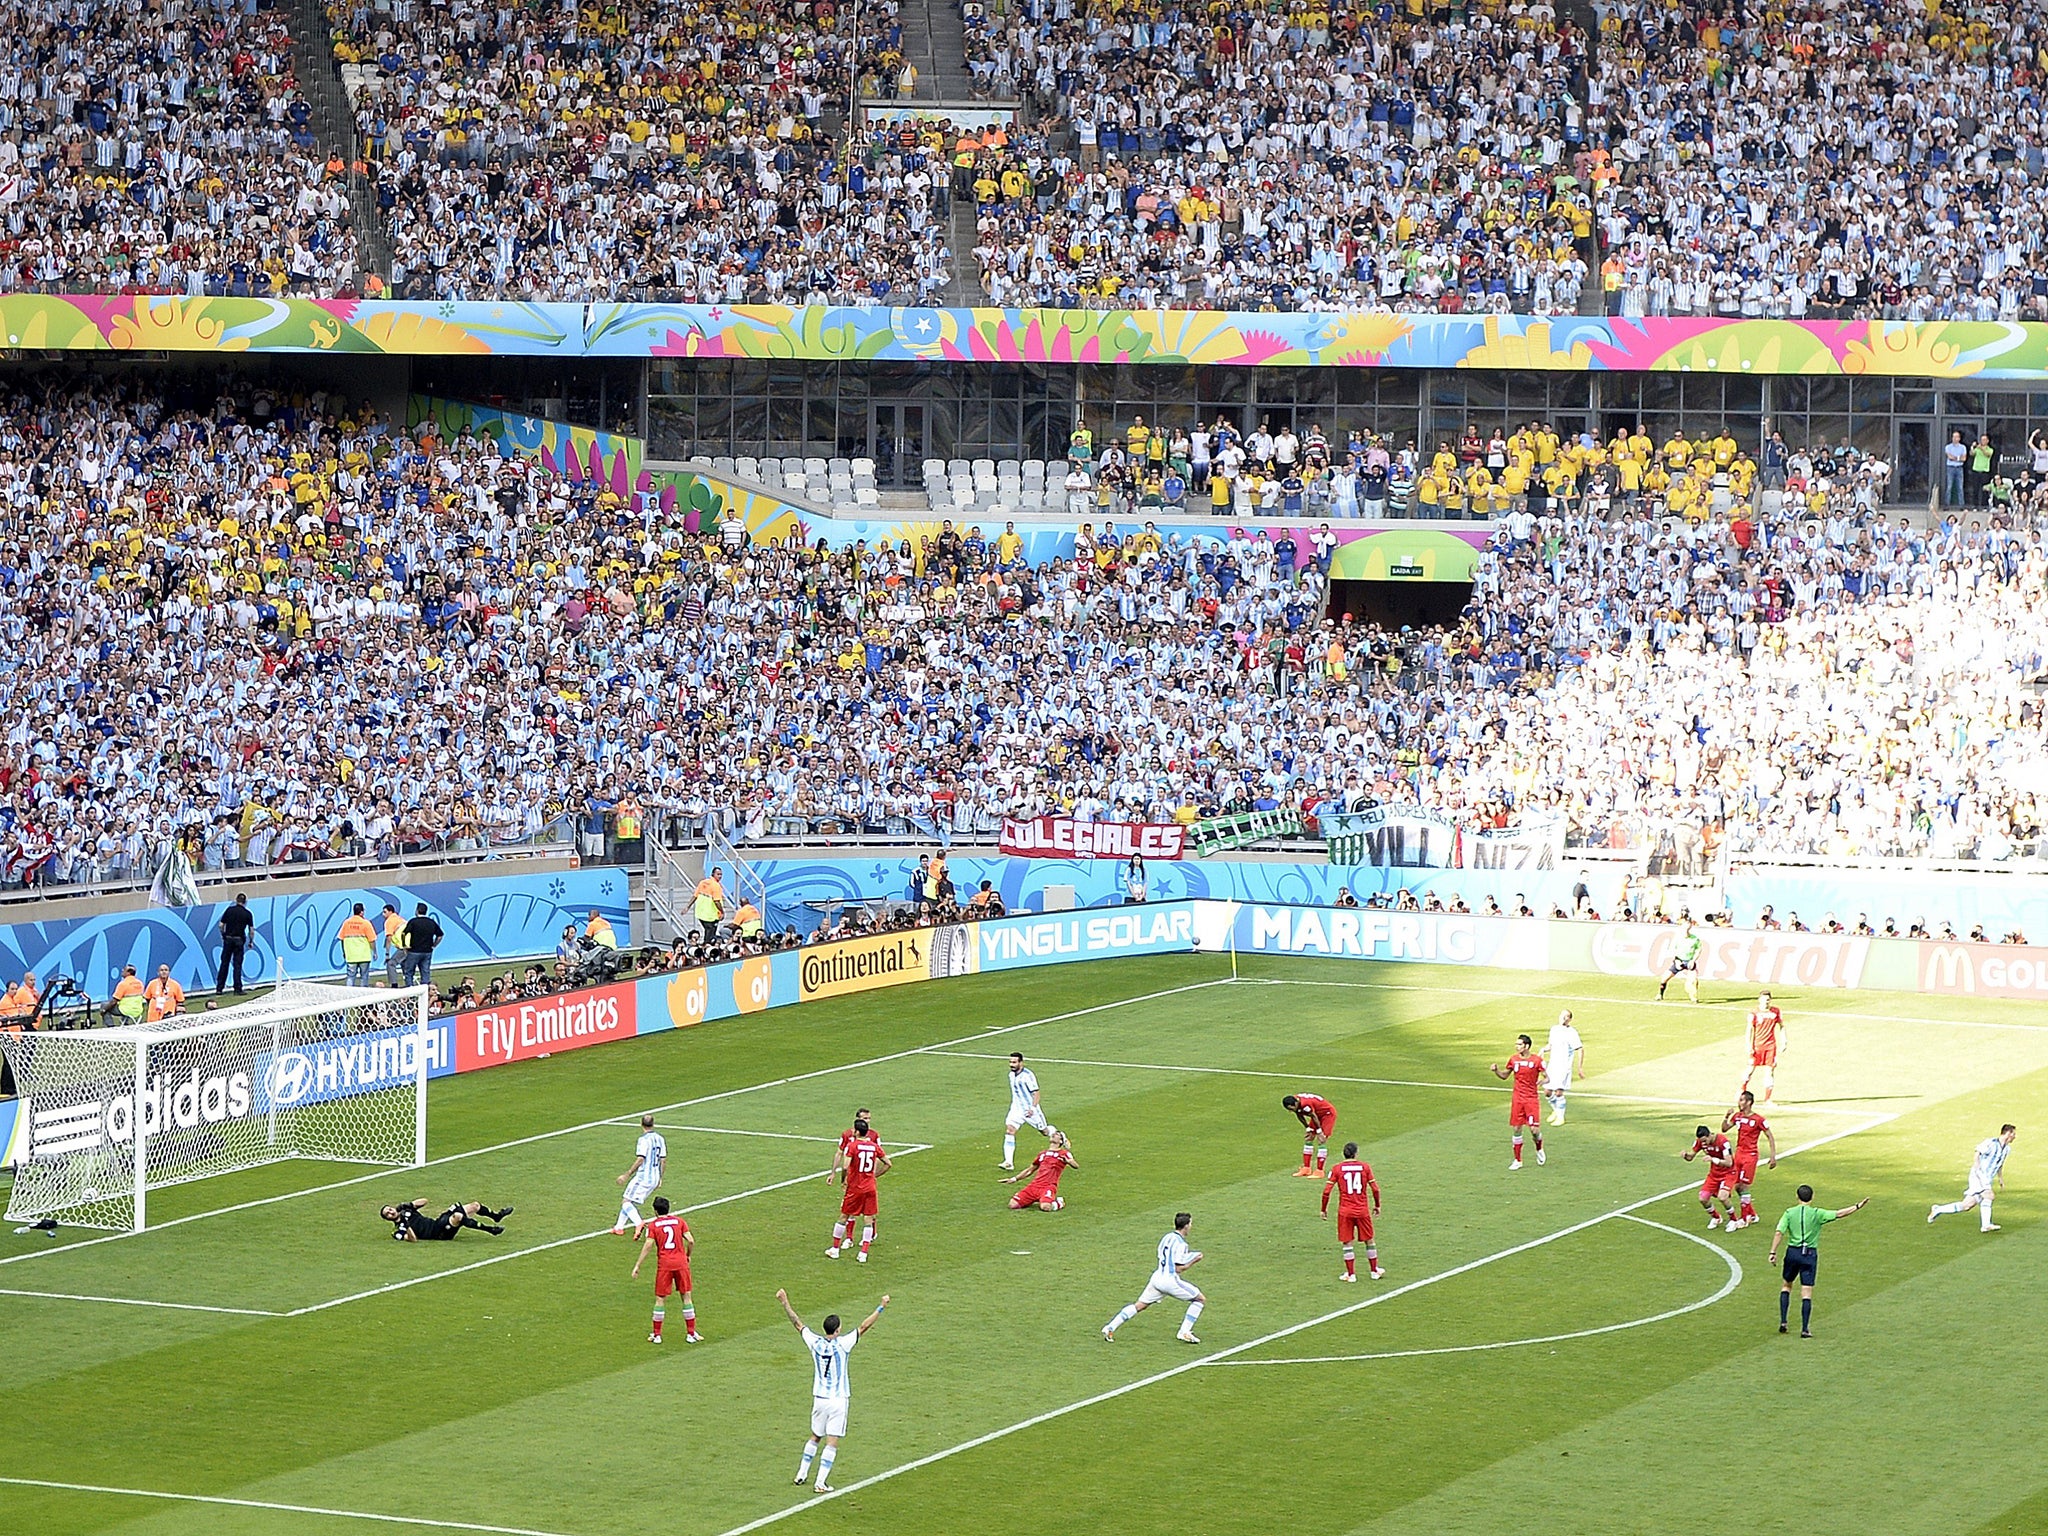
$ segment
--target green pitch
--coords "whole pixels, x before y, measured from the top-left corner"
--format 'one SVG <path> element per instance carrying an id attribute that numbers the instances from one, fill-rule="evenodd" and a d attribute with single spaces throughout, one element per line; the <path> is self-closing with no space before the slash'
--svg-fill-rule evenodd
<path id="1" fill-rule="evenodd" d="M 0 1532 L 385 1534 L 441 1528 L 581 1535 L 1092 1530 L 1125 1533 L 1688 1531 L 2031 1533 L 2048 1528 L 2047 1335 L 2037 1322 L 2048 1235 L 2039 1150 L 2048 1131 L 2048 1030 L 2037 1008 L 1872 994 L 1780 994 L 1789 1030 L 1774 1126 L 1785 1160 L 1757 1185 L 1763 1225 L 1708 1236 L 1682 1153 L 1698 1120 L 1718 1122 L 1741 1077 L 1743 996 L 1654 1005 L 1649 983 L 1462 969 L 1255 960 L 1236 983 L 1214 956 L 1045 969 L 868 994 L 449 1080 L 431 1090 L 431 1167 L 365 1176 L 346 1165 L 292 1164 L 152 1195 L 152 1232 L 98 1243 L 0 1235 L 0 1349 L 10 1393 Z M 646 1343 L 652 1268 L 630 1281 L 635 1244 L 607 1235 L 641 1110 L 658 1106 L 672 1152 L 667 1192 L 692 1216 L 701 1345 Z M 1347 1285 L 1280 1095 L 1301 1088 L 1330 1096 L 1383 1184 L 1382 1281 Z M 781 1286 L 809 1322 L 895 1300 L 853 1360 L 853 1413 L 828 1500 L 790 1485 L 808 1425 L 808 1361 L 773 1300 Z M 1575 1008 L 1591 1064 L 1543 1166 L 1508 1172 L 1507 1093 L 1486 1071 L 1524 1030 L 1541 1043 L 1561 1001 Z M 1009 1050 L 1024 1050 L 1077 1157 L 1062 1213 L 1009 1212 L 997 1169 Z M 818 1177 L 856 1105 L 899 1150 L 871 1263 L 824 1260 L 838 1194 Z M 1814 1341 L 1778 1337 L 1770 1228 L 1802 1179 L 1828 1204 L 1873 1203 L 1824 1235 Z M 1198 1348 L 1175 1342 L 1178 1306 L 1151 1309 L 1105 1346 L 1099 1327 L 1141 1289 L 1175 1210 L 1191 1210 L 1207 1307 Z M 517 1205 L 504 1237 L 394 1245 L 375 1208 L 409 1196 Z M 2022 1127 L 1992 1237 L 1969 1214 L 1927 1225 L 1928 1204 L 1958 1198 L 1973 1145 L 2006 1119 Z"/>

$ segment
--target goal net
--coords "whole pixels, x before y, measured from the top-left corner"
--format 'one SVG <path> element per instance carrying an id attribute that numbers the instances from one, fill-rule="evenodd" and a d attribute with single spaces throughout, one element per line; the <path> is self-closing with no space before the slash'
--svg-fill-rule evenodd
<path id="1" fill-rule="evenodd" d="M 218 1011 L 123 1027 L 0 1035 L 0 1045 L 14 1074 L 27 1133 L 15 1170 L 7 1218 L 18 1223 L 53 1217 L 69 1225 L 143 1231 L 149 1191 L 294 1157 L 407 1166 L 424 1162 L 430 1035 L 423 987 L 396 991 L 286 981 L 264 998 Z"/>

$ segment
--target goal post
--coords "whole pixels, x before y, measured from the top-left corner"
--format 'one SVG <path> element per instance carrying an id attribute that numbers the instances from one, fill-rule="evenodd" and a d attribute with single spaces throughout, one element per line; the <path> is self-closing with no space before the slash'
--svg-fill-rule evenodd
<path id="1" fill-rule="evenodd" d="M 145 1230 L 151 1190 L 295 1158 L 415 1167 L 425 1161 L 426 1097 L 433 1039 L 424 988 L 386 990 L 286 981 L 266 997 L 219 1011 L 115 1028 L 0 1035 L 0 1047 L 14 1073 L 27 1135 L 21 1143 L 7 1215 L 15 1223 L 55 1217 L 64 1223 L 116 1230 Z"/>

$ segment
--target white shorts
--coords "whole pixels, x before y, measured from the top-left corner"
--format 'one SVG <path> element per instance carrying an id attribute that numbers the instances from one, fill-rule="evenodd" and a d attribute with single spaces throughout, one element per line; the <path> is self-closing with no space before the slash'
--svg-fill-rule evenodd
<path id="1" fill-rule="evenodd" d="M 1964 1198 L 1991 1199 L 1994 1195 L 1995 1191 L 1993 1186 L 1970 1180 L 1967 1185 Z"/>
<path id="2" fill-rule="evenodd" d="M 1568 1071 L 1561 1075 L 1552 1075 L 1548 1081 L 1548 1091 L 1554 1094 L 1568 1092 L 1570 1085 L 1570 1076 Z"/>
<path id="3" fill-rule="evenodd" d="M 637 1206 L 650 1199 L 659 1187 L 659 1179 L 636 1178 L 627 1186 L 624 1197 L 625 1202 Z"/>
<path id="4" fill-rule="evenodd" d="M 1164 1299 L 1170 1298 L 1191 1302 L 1198 1296 L 1198 1288 L 1181 1276 L 1165 1276 L 1155 1272 L 1147 1284 L 1138 1304 L 1142 1306 L 1149 1306 Z"/>
<path id="5" fill-rule="evenodd" d="M 845 1398 L 814 1398 L 811 1419 L 811 1432 L 813 1436 L 843 1437 L 846 1431 L 849 1405 L 849 1400 Z"/>
<path id="6" fill-rule="evenodd" d="M 1006 1123 L 1006 1130 L 1012 1132 L 1022 1126 L 1029 1126 L 1043 1133 L 1048 1133 L 1048 1123 L 1042 1108 L 1034 1108 L 1020 1116 L 1018 1111 L 1014 1106 Z"/>

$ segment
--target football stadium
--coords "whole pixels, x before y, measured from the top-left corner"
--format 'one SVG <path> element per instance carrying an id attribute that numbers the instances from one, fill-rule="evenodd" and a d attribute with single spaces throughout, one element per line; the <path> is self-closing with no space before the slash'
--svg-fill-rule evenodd
<path id="1" fill-rule="evenodd" d="M 1161 0 L 10 1 L 0 80 L 0 1365 L 20 1390 L 0 1474 L 0 1531 L 28 1536 L 779 1535 L 1097 1526 L 1136 1536 L 1749 1530 L 1805 1536 L 2039 1536 L 2048 1530 L 2039 1306 L 2048 1222 L 2035 1156 L 2048 1088 L 2048 0 L 1867 7 L 1504 0 L 1178 6 Z"/>

